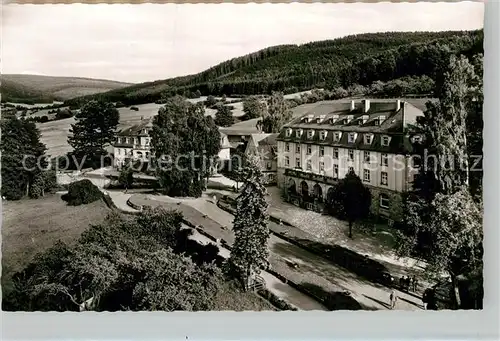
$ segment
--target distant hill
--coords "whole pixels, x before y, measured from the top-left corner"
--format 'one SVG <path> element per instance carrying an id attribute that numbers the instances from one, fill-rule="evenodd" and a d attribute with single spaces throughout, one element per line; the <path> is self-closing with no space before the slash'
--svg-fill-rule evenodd
<path id="1" fill-rule="evenodd" d="M 386 81 L 407 76 L 419 76 L 426 75 L 433 78 L 442 70 L 450 54 L 463 54 L 470 55 L 483 51 L 483 30 L 471 31 L 425 32 L 393 32 L 355 35 L 337 39 L 316 42 L 300 45 L 284 45 L 271 47 L 221 63 L 198 74 L 138 84 L 96 95 L 71 100 L 66 104 L 77 105 L 83 101 L 97 97 L 110 101 L 119 101 L 128 105 L 154 102 L 161 98 L 162 94 L 190 94 L 198 91 L 205 95 L 233 95 L 262 94 L 277 90 L 289 93 L 321 87 L 330 88 L 338 86 L 347 87 L 354 84 L 366 85 L 378 80 Z"/>
<path id="2" fill-rule="evenodd" d="M 127 83 L 105 80 L 85 78 L 69 77 L 58 77 L 34 75 L 16 74 L 5 74 L 1 76 L 1 86 L 2 102 L 27 103 L 25 104 L 36 103 L 46 103 L 54 101 L 63 101 L 74 98 L 99 93 L 132 85 Z"/>

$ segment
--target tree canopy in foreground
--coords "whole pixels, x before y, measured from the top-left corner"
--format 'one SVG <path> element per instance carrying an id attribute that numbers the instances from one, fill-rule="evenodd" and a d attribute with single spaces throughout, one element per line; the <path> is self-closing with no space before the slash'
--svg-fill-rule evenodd
<path id="1" fill-rule="evenodd" d="M 221 269 L 213 263 L 196 263 L 184 254 L 187 235 L 181 227 L 182 215 L 176 212 L 157 209 L 146 211 L 134 218 L 125 218 L 117 214 L 110 215 L 103 224 L 90 227 L 72 247 L 59 241 L 50 249 L 36 257 L 30 265 L 13 276 L 14 289 L 4 300 L 4 310 L 45 311 L 79 311 L 86 301 L 85 309 L 97 311 L 140 310 L 190 311 L 211 310 L 260 310 L 264 305 L 260 299 L 252 293 L 244 293 L 238 290 L 233 282 L 224 276 Z"/>

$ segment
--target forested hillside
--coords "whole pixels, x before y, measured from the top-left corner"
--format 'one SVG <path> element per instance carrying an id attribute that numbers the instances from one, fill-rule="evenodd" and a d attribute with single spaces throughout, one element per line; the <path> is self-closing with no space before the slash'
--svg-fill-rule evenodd
<path id="1" fill-rule="evenodd" d="M 483 51 L 483 30 L 477 31 L 423 32 L 394 32 L 356 35 L 332 40 L 316 42 L 302 45 L 285 45 L 272 47 L 244 56 L 229 60 L 200 73 L 193 75 L 140 84 L 96 95 L 110 101 L 118 101 L 128 104 L 133 104 L 153 102 L 161 98 L 162 94 L 184 94 L 198 91 L 205 95 L 262 94 L 277 90 L 287 93 L 321 87 L 332 88 L 339 86 L 347 87 L 354 84 L 368 85 L 378 80 L 385 81 L 408 76 L 428 76 L 436 80 L 436 71 L 442 68 L 450 54 L 461 54 L 470 55 Z M 88 96 L 69 101 L 68 104 L 77 105 L 80 101 L 96 96 Z"/>

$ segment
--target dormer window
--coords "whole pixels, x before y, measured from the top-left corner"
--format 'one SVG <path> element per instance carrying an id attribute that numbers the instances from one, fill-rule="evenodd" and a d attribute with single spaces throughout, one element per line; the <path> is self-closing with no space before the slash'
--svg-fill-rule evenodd
<path id="1" fill-rule="evenodd" d="M 320 115 L 317 119 L 317 123 L 322 123 L 325 119 L 326 115 Z"/>
<path id="2" fill-rule="evenodd" d="M 334 125 L 335 123 L 338 119 L 338 115 L 333 115 L 329 120 L 330 124 Z"/>
<path id="3" fill-rule="evenodd" d="M 373 139 L 373 134 L 365 134 L 364 136 L 364 140 L 365 144 L 371 145 L 370 144 L 372 143 Z"/>
<path id="4" fill-rule="evenodd" d="M 382 115 L 378 117 L 375 121 L 375 125 L 380 125 L 385 121 L 386 117 L 387 116 Z"/>
<path id="5" fill-rule="evenodd" d="M 314 136 L 314 132 L 316 131 L 312 130 L 309 130 L 308 133 L 307 137 L 310 139 Z"/>
<path id="6" fill-rule="evenodd" d="M 290 128 L 289 127 L 286 131 L 286 136 L 289 137 L 290 137 L 292 133 L 292 129 Z"/>
<path id="7" fill-rule="evenodd" d="M 384 146 L 389 146 L 390 141 L 390 137 L 388 136 L 382 136 L 381 145 Z"/>
<path id="8" fill-rule="evenodd" d="M 368 119 L 368 115 L 363 115 L 362 117 L 358 118 L 358 125 L 362 125 L 365 124 Z"/>
<path id="9" fill-rule="evenodd" d="M 320 134 L 320 138 L 321 140 L 325 140 L 327 135 L 327 132 L 325 131 L 321 131 Z"/>
<path id="10" fill-rule="evenodd" d="M 303 130 L 302 129 L 298 129 L 296 132 L 296 137 L 300 137 L 299 138 L 302 136 Z"/>
<path id="11" fill-rule="evenodd" d="M 356 139 L 356 133 L 349 133 L 348 138 L 348 143 L 354 143 Z"/>
<path id="12" fill-rule="evenodd" d="M 305 116 L 303 120 L 304 120 L 305 123 L 309 123 L 312 122 L 313 118 L 314 120 L 314 115 L 309 115 Z"/>
<path id="13" fill-rule="evenodd" d="M 339 142 L 341 138 L 341 132 L 335 132 L 334 135 L 334 140 L 335 142 Z"/>

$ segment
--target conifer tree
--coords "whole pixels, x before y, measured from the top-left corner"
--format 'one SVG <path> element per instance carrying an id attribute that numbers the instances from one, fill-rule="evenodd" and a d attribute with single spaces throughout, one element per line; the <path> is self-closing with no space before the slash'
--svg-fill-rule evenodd
<path id="1" fill-rule="evenodd" d="M 258 163 L 255 158 L 250 158 L 248 164 L 244 169 L 245 181 L 241 193 L 237 199 L 237 206 L 235 218 L 233 222 L 233 228 L 235 235 L 235 241 L 231 253 L 231 263 L 239 272 L 242 278 L 245 282 L 245 287 L 248 288 L 252 275 L 260 273 L 260 269 L 266 266 L 269 254 L 268 247 L 268 239 L 270 234 L 268 226 L 268 215 L 267 211 L 268 205 L 265 198 L 266 190 L 262 182 L 262 174 L 257 165 Z"/>
<path id="2" fill-rule="evenodd" d="M 27 195 L 36 198 L 43 195 L 43 193 L 49 183 L 44 180 L 47 167 L 47 162 L 44 157 L 46 150 L 46 146 L 40 141 L 41 135 L 34 123 L 26 120 L 22 120 L 12 117 L 1 121 L 1 131 L 2 137 L 0 142 L 1 160 L 1 191 L 3 196 L 10 200 L 18 200 Z"/>
<path id="3" fill-rule="evenodd" d="M 105 148 L 115 140 L 115 132 L 119 122 L 119 112 L 112 103 L 97 101 L 93 100 L 86 103 L 75 117 L 77 122 L 71 125 L 70 134 L 68 138 L 68 142 L 74 149 L 75 155 L 80 159 L 84 159 L 85 165 L 87 162 L 94 168 L 101 166 L 101 157 L 107 154 Z"/>
<path id="4" fill-rule="evenodd" d="M 445 272 L 449 274 L 454 291 L 455 308 L 462 308 L 459 286 L 459 276 L 475 272 L 482 267 L 482 242 L 483 234 L 481 222 L 482 210 L 481 204 L 474 201 L 469 187 L 470 165 L 468 161 L 469 153 L 478 147 L 471 148 L 468 137 L 478 135 L 479 131 L 474 135 L 472 129 L 478 130 L 480 125 L 466 126 L 472 115 L 482 117 L 482 88 L 476 73 L 481 68 L 476 68 L 463 56 L 459 58 L 452 56 L 448 69 L 444 74 L 442 85 L 437 89 L 440 96 L 438 104 L 429 104 L 424 119 L 421 123 L 425 133 L 424 141 L 416 146 L 418 150 L 427 150 L 429 155 L 436 155 L 435 161 L 431 164 L 424 164 L 413 184 L 413 189 L 408 195 L 405 201 L 404 213 L 405 234 L 400 233 L 398 244 L 399 253 L 406 256 L 418 253 L 427 260 L 429 270 L 435 274 Z"/>

